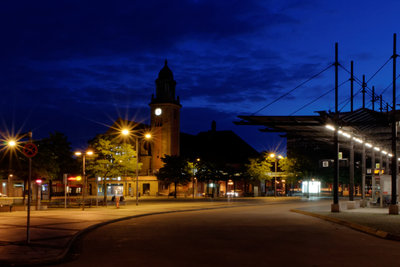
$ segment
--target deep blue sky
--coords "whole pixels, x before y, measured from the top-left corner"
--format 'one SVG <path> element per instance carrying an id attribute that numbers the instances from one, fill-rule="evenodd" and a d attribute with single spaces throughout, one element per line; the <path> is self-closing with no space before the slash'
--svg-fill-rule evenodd
<path id="1" fill-rule="evenodd" d="M 233 130 L 258 150 L 274 148 L 281 141 L 275 136 L 258 132 L 258 127 L 236 126 L 232 123 L 238 115 L 251 114 L 333 62 L 334 58 L 334 43 L 339 41 L 339 61 L 350 70 L 350 60 L 355 60 L 355 73 L 360 79 L 363 73 L 369 78 L 391 55 L 393 34 L 400 29 L 399 11 L 400 2 L 394 1 L 268 1 L 151 1 L 82 1 L 21 1 L 2 1 L 0 8 L 0 91 L 0 117 L 4 131 L 33 129 L 35 138 L 46 137 L 50 131 L 65 132 L 74 147 L 84 147 L 86 141 L 98 133 L 106 130 L 118 116 L 148 122 L 150 96 L 155 90 L 154 81 L 166 58 L 177 82 L 177 91 L 182 103 L 181 131 L 191 133 L 208 130 L 212 120 L 217 120 L 217 130 Z M 295 91 L 284 99 L 261 111 L 256 115 L 288 115 L 335 86 L 333 68 L 316 79 Z M 311 115 L 315 110 L 334 110 L 334 93 L 332 92 L 296 114 Z M 391 81 L 391 66 L 389 63 L 368 85 L 380 93 Z M 349 94 L 349 83 L 341 87 L 340 102 L 346 101 Z M 345 71 L 340 71 L 340 83 L 349 78 Z M 384 97 L 391 102 L 389 88 Z M 361 105 L 361 96 L 357 97 L 356 108 Z"/>

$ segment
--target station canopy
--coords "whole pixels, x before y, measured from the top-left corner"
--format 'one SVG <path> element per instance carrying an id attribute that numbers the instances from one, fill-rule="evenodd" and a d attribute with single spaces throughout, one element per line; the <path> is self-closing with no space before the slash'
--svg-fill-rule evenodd
<path id="1" fill-rule="evenodd" d="M 350 139 L 361 140 L 372 145 L 388 152 L 391 151 L 392 130 L 391 129 L 391 118 L 392 112 L 379 112 L 365 108 L 361 108 L 351 112 L 340 112 L 336 118 L 334 113 L 323 111 L 315 112 L 320 115 L 308 116 L 253 116 L 239 115 L 240 121 L 236 121 L 235 124 L 240 125 L 244 125 L 265 126 L 259 131 L 268 132 L 284 133 L 282 137 L 307 139 L 328 144 L 333 143 L 333 130 L 328 126 L 332 126 L 339 130 L 339 140 L 340 144 L 346 146 L 350 143 Z M 399 122 L 400 116 L 400 112 L 396 112 L 396 121 Z M 398 146 L 397 151 L 399 148 L 399 142 L 397 142 Z"/>

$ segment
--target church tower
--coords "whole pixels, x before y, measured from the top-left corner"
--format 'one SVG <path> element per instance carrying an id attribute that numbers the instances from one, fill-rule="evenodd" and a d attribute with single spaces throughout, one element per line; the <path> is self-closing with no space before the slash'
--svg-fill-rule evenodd
<path id="1" fill-rule="evenodd" d="M 179 155 L 180 147 L 179 141 L 180 137 L 180 111 L 181 105 L 178 97 L 175 97 L 175 92 L 176 82 L 173 77 L 173 73 L 169 68 L 167 64 L 167 60 L 165 60 L 165 65 L 159 72 L 158 77 L 155 81 L 156 85 L 156 95 L 153 94 L 150 105 L 151 111 L 151 126 L 154 138 L 153 141 L 154 146 L 152 151 L 153 159 L 153 168 L 157 170 L 162 167 L 162 163 L 161 158 L 167 155 Z"/>

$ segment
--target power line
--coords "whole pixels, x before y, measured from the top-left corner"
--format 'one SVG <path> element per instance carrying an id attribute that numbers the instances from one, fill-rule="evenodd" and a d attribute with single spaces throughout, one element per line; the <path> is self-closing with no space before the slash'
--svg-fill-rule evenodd
<path id="1" fill-rule="evenodd" d="M 340 103 L 339 106 L 343 105 L 342 109 L 341 107 L 339 111 L 340 113 L 343 109 L 343 108 L 347 106 L 347 105 L 351 100 L 351 95 L 350 97 Z M 362 87 L 361 87 L 357 90 L 356 94 L 353 95 L 353 98 L 357 96 L 361 91 Z M 343 104 L 344 102 L 344 106 Z"/>
<path id="2" fill-rule="evenodd" d="M 305 84 L 311 80 L 315 78 L 327 70 L 334 65 L 332 64 L 330 64 L 324 69 L 318 73 L 312 76 L 295 87 L 288 92 L 284 94 L 272 101 L 255 112 L 250 115 L 253 116 L 271 105 L 275 103 L 281 99 L 285 97 L 297 89 Z"/>
<path id="3" fill-rule="evenodd" d="M 386 64 L 391 61 L 392 57 L 390 57 L 375 73 L 365 82 L 367 83 L 373 79 L 377 74 L 379 71 L 383 69 L 383 66 L 384 68 Z"/>
<path id="4" fill-rule="evenodd" d="M 312 104 L 318 100 L 325 96 L 334 90 L 335 90 L 335 87 L 334 87 L 323 94 L 316 98 L 310 102 L 304 105 L 295 111 L 288 115 L 290 116 L 294 115 L 294 114 L 308 106 Z M 339 85 L 338 84 L 338 88 L 342 86 L 344 84 L 348 82 L 350 80 L 347 80 L 343 82 Z"/>
<path id="5" fill-rule="evenodd" d="M 367 83 L 373 79 L 384 67 L 390 61 L 392 57 L 390 57 L 373 75 L 365 82 Z M 355 76 L 353 76 L 355 81 L 359 84 L 361 85 L 361 86 L 358 90 L 358 91 L 353 97 L 357 96 L 361 91 L 359 90 L 362 89 L 362 82 L 362 81 Z M 345 101 L 345 103 L 341 109 L 340 108 L 340 112 L 350 101 L 351 99 L 351 95 L 348 99 L 340 104 L 341 106 Z M 372 89 L 367 86 L 365 86 L 367 94 L 372 97 Z M 341 65 L 339 65 L 341 68 L 350 74 L 351 74 L 351 72 L 343 66 Z M 390 87 L 392 83 L 389 86 L 384 89 L 381 93 L 382 94 Z M 388 103 L 384 100 L 382 100 L 383 103 Z M 376 96 L 381 95 L 376 93 L 375 93 Z M 396 78 L 400 77 L 400 75 Z"/>
<path id="6" fill-rule="evenodd" d="M 381 93 L 382 94 L 393 85 L 393 81 L 386 87 L 385 88 Z M 396 80 L 400 77 L 400 73 L 396 78 L 395 80 Z"/>
<path id="7" fill-rule="evenodd" d="M 378 68 L 378 70 L 365 82 L 367 83 L 371 81 L 386 65 L 388 63 L 391 61 L 392 57 L 390 57 L 382 66 Z M 343 65 L 339 64 L 340 67 L 350 74 L 352 73 L 345 67 Z M 360 81 L 357 77 L 354 76 L 354 78 Z"/>

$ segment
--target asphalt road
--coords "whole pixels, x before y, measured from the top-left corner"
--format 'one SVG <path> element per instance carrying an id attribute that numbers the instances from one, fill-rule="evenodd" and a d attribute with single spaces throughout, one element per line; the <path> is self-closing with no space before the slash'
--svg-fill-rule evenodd
<path id="1" fill-rule="evenodd" d="M 378 266 L 400 266 L 400 242 L 381 239 L 338 225 L 315 218 L 291 212 L 288 210 L 305 204 L 298 203 L 235 207 L 234 208 L 165 214 L 136 218 L 104 226 L 87 234 L 77 245 L 73 259 L 57 266 L 216 266 Z"/>

